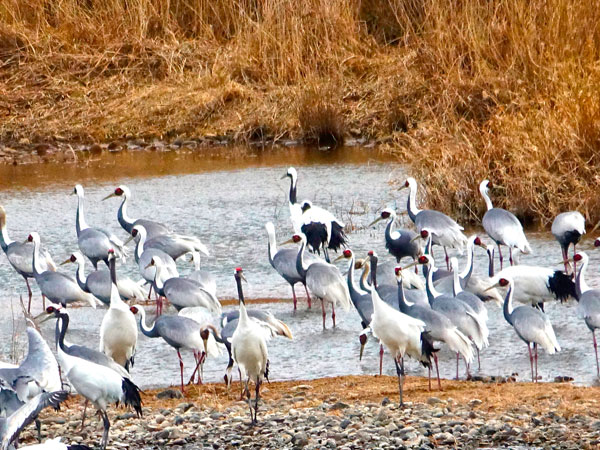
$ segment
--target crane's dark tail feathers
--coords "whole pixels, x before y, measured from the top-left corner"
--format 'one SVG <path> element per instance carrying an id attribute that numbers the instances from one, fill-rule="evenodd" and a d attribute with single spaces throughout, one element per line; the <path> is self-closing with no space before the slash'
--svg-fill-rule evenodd
<path id="1" fill-rule="evenodd" d="M 434 347 L 434 343 L 429 331 L 423 331 L 421 334 L 421 351 L 424 358 L 421 363 L 424 367 L 431 368 L 431 359 L 434 353 L 440 351 Z"/>
<path id="2" fill-rule="evenodd" d="M 70 450 L 92 450 L 90 446 L 78 444 L 76 445 L 71 445 L 67 446 L 67 449 Z"/>
<path id="3" fill-rule="evenodd" d="M 142 417 L 142 402 L 140 394 L 141 390 L 130 380 L 126 378 L 123 378 L 122 387 L 125 397 L 124 401 L 125 405 L 133 407 L 136 412 L 138 417 Z"/>
<path id="4" fill-rule="evenodd" d="M 321 247 L 325 245 L 327 241 L 327 229 L 323 223 L 315 222 L 310 222 L 312 223 L 305 224 L 301 227 L 301 231 L 304 233 L 307 239 L 307 245 L 312 252 L 317 252 L 320 256 L 320 251 Z"/>
<path id="5" fill-rule="evenodd" d="M 347 247 L 347 237 L 344 231 L 344 229 L 340 224 L 336 222 L 332 222 L 331 235 L 328 248 L 333 250 L 337 252 L 341 247 Z"/>
<path id="6" fill-rule="evenodd" d="M 570 276 L 566 274 L 562 271 L 556 270 L 553 276 L 549 278 L 549 289 L 554 295 L 557 300 L 564 302 L 569 299 L 569 297 L 577 298 L 575 283 Z"/>

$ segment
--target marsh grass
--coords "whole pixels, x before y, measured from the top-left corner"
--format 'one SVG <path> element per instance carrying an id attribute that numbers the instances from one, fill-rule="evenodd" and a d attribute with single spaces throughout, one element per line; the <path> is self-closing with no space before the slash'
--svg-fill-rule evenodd
<path id="1" fill-rule="evenodd" d="M 324 136 L 340 143 L 351 133 L 385 141 L 389 149 L 411 165 L 411 171 L 423 185 L 428 205 L 474 223 L 484 208 L 476 189 L 477 183 L 486 176 L 505 189 L 494 192 L 495 202 L 516 212 L 524 221 L 546 225 L 559 210 L 578 209 L 593 221 L 600 219 L 598 198 L 600 155 L 600 10 L 595 3 L 566 0 L 506 0 L 494 2 L 439 0 L 312 0 L 301 2 L 290 0 L 167 0 L 83 0 L 6 0 L 0 3 L 0 140 L 5 141 L 108 141 L 129 136 L 170 139 L 216 134 L 245 142 L 269 137 L 311 140 L 320 146 Z"/>

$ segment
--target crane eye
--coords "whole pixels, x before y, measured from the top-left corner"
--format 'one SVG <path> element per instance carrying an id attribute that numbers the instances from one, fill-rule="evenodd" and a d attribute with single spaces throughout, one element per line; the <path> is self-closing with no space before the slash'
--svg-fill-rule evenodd
<path id="1" fill-rule="evenodd" d="M 359 340 L 361 344 L 361 345 L 365 345 L 367 341 L 367 336 L 364 334 L 363 334 L 359 336 Z"/>
<path id="2" fill-rule="evenodd" d="M 138 233 L 138 230 L 134 228 L 131 233 L 133 237 L 136 237 Z"/>

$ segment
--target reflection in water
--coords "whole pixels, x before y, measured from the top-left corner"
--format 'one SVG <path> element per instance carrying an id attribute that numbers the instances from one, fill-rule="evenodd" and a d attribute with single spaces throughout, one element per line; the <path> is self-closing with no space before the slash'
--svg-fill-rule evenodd
<path id="1" fill-rule="evenodd" d="M 76 247 L 75 218 L 76 198 L 69 196 L 75 183 L 80 181 L 86 189 L 86 214 L 89 225 L 107 227 L 122 237 L 126 235 L 115 220 L 119 199 L 101 200 L 119 184 L 127 184 L 134 193 L 129 213 L 133 217 L 149 217 L 169 223 L 178 232 L 200 236 L 212 253 L 203 260 L 202 266 L 216 274 L 220 298 L 235 297 L 233 268 L 242 265 L 250 282 L 246 293 L 249 298 L 270 297 L 291 299 L 289 285 L 279 277 L 268 263 L 265 221 L 274 221 L 279 241 L 287 239 L 292 232 L 287 203 L 288 180 L 280 180 L 288 165 L 293 164 L 299 168 L 298 199 L 308 198 L 332 211 L 353 230 L 348 234 L 352 247 L 359 257 L 374 248 L 385 261 L 384 225 L 371 229 L 365 229 L 383 206 L 395 206 L 400 211 L 404 209 L 406 192 L 396 192 L 387 181 L 403 176 L 401 166 L 388 162 L 378 162 L 374 153 L 345 149 L 333 154 L 287 150 L 255 152 L 251 158 L 232 157 L 228 160 L 202 156 L 203 150 L 187 153 L 135 153 L 107 154 L 87 168 L 69 166 L 1 167 L 0 203 L 7 209 L 8 229 L 13 239 L 24 239 L 29 231 L 37 230 L 57 261 L 63 261 Z M 290 325 L 295 337 L 293 341 L 280 338 L 271 340 L 269 345 L 272 379 L 299 379 L 346 374 L 377 373 L 378 344 L 371 337 L 362 362 L 358 361 L 360 321 L 356 312 L 338 312 L 338 329 L 321 331 L 320 304 L 307 311 L 302 288 L 298 289 L 300 310 L 293 315 L 291 302 L 262 305 Z M 559 375 L 571 375 L 580 383 L 590 384 L 594 381 L 595 365 L 590 333 L 576 314 L 576 305 L 550 303 L 547 309 L 563 351 L 556 355 L 540 354 L 539 368 L 545 381 Z M 489 304 L 490 347 L 482 352 L 482 373 L 507 375 L 516 372 L 526 381 L 529 376 L 529 364 L 526 347 L 503 318 L 499 308 Z M 179 378 L 176 353 L 159 339 L 153 340 L 140 336 L 133 378 L 141 386 L 175 384 Z M 24 284 L 1 255 L 0 260 L 0 284 L 5 318 L 0 324 L 0 352 L 6 360 L 11 351 L 13 325 L 11 317 L 18 317 L 18 295 L 26 293 Z M 73 342 L 96 346 L 104 309 L 73 308 L 69 338 Z M 560 249 L 548 233 L 527 233 L 535 254 L 522 256 L 521 263 L 551 266 L 561 259 Z M 205 377 L 212 382 L 221 380 L 228 356 L 224 355 L 206 364 Z M 454 356 L 443 347 L 440 353 L 442 375 L 448 378 L 454 375 Z M 487 268 L 486 253 L 478 249 L 476 255 L 476 272 L 485 275 Z M 594 284 L 599 255 L 590 250 L 590 285 Z M 139 278 L 131 258 L 118 269 L 120 273 Z M 387 374 L 395 373 L 390 358 L 387 354 L 383 365 Z M 426 374 L 414 363 L 408 363 L 409 374 Z M 45 323 L 43 331 L 47 339 L 52 339 L 52 323 Z M 194 267 L 182 260 L 178 265 L 183 275 Z M 42 308 L 38 292 L 35 287 L 34 307 L 37 313 Z M 16 321 L 19 342 L 24 340 L 21 319 Z M 192 354 L 185 354 L 186 367 L 192 367 Z"/>

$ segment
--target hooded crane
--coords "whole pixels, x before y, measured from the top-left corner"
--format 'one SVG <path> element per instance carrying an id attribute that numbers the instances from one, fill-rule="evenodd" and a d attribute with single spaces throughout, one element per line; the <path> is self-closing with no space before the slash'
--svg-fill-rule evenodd
<path id="1" fill-rule="evenodd" d="M 140 328 L 143 334 L 151 338 L 156 338 L 160 337 L 168 344 L 176 349 L 179 361 L 180 371 L 181 391 L 185 394 L 184 387 L 183 376 L 184 364 L 181 356 L 180 349 L 184 348 L 192 350 L 196 363 L 196 365 L 188 384 L 192 382 L 197 371 L 198 371 L 206 356 L 207 346 L 207 341 L 210 333 L 209 328 L 202 328 L 199 323 L 194 320 L 187 317 L 177 316 L 166 316 L 162 315 L 156 318 L 152 326 L 148 327 L 146 323 L 145 311 L 141 305 L 134 305 L 129 309 L 135 314 L 140 314 Z"/>
<path id="2" fill-rule="evenodd" d="M 98 261 L 104 261 L 108 266 L 108 261 L 107 257 L 109 249 L 116 249 L 120 257 L 125 257 L 125 251 L 123 242 L 113 234 L 102 229 L 89 227 L 85 220 L 83 203 L 84 201 L 84 191 L 82 186 L 78 184 L 74 189 L 73 194 L 78 196 L 78 202 L 76 216 L 76 229 L 79 247 L 81 251 L 92 263 L 97 270 Z"/>
<path id="3" fill-rule="evenodd" d="M 347 245 L 347 239 L 344 230 L 344 224 L 337 220 L 333 214 L 326 210 L 317 206 L 312 205 L 312 202 L 305 200 L 301 204 L 297 202 L 297 173 L 295 168 L 290 167 L 286 173 L 282 178 L 289 177 L 290 179 L 289 204 L 290 214 L 295 234 L 305 234 L 307 239 L 307 244 L 312 251 L 320 254 L 320 250 L 323 250 L 327 262 L 330 262 L 328 252 L 328 248 L 337 252 L 340 248 Z"/>
<path id="4" fill-rule="evenodd" d="M 381 220 L 388 220 L 385 232 L 385 236 L 386 248 L 395 259 L 398 265 L 403 257 L 410 257 L 414 260 L 422 254 L 421 248 L 415 240 L 417 235 L 414 231 L 405 229 L 393 230 L 397 215 L 394 209 L 386 208 L 381 212 L 380 216 L 369 225 L 369 228 Z"/>
<path id="5" fill-rule="evenodd" d="M 417 184 L 415 178 L 409 177 L 400 189 L 409 188 L 409 193 L 407 203 L 407 211 L 409 216 L 414 223 L 419 233 L 424 229 L 428 229 L 432 234 L 433 243 L 443 247 L 446 257 L 447 268 L 449 269 L 449 258 L 447 252 L 447 248 L 454 248 L 462 252 L 467 240 L 466 236 L 461 232 L 464 228 L 456 223 L 453 219 L 438 211 L 432 210 L 421 210 L 417 208 L 416 203 Z"/>
<path id="6" fill-rule="evenodd" d="M 40 238 L 38 232 L 33 232 L 28 236 L 28 241 L 33 243 L 33 269 L 34 277 L 42 293 L 43 298 L 47 298 L 53 303 L 65 306 L 69 303 L 80 301 L 88 302 L 95 309 L 97 301 L 94 296 L 83 291 L 78 285 L 75 279 L 65 274 L 48 270 L 44 271 L 39 263 L 40 259 Z"/>
<path id="7" fill-rule="evenodd" d="M 129 309 L 128 305 L 124 303 L 119 294 L 117 284 L 115 255 L 111 248 L 109 251 L 109 263 L 111 282 L 111 291 L 109 308 L 103 318 L 100 329 L 100 341 L 99 350 L 104 353 L 115 361 L 129 371 L 130 366 L 133 366 L 137 342 L 137 326 L 135 317 Z"/>
<path id="8" fill-rule="evenodd" d="M 140 389 L 128 378 L 107 367 L 80 357 L 74 356 L 68 353 L 64 341 L 64 336 L 67 328 L 63 326 L 60 332 L 57 352 L 61 361 L 62 371 L 76 391 L 95 406 L 103 420 L 104 430 L 101 442 L 102 450 L 106 449 L 110 426 L 110 422 L 106 411 L 110 403 L 123 403 L 134 408 L 138 417 L 142 416 Z"/>
<path id="9" fill-rule="evenodd" d="M 417 263 L 422 264 L 429 264 L 429 269 L 427 275 L 426 289 L 430 304 L 433 309 L 447 316 L 457 327 L 462 333 L 470 338 L 479 350 L 489 345 L 488 339 L 489 331 L 486 325 L 472 308 L 467 304 L 461 300 L 447 294 L 443 294 L 438 291 L 433 284 L 432 277 L 435 267 L 435 263 L 433 259 L 430 255 L 424 255 L 419 257 Z M 458 378 L 458 366 L 459 356 L 457 352 L 457 380 Z M 469 364 L 467 361 L 467 375 L 469 372 Z M 405 269 L 412 266 L 413 263 L 405 267 Z"/>
<path id="10" fill-rule="evenodd" d="M 583 215 L 576 211 L 569 211 L 557 215 L 554 220 L 551 227 L 551 232 L 560 245 L 565 267 L 565 273 L 569 273 L 570 269 L 568 259 L 569 259 L 568 252 L 569 247 L 572 243 L 574 255 L 576 252 L 576 246 L 577 244 L 585 233 L 585 219 Z"/>
<path id="11" fill-rule="evenodd" d="M 429 367 L 432 354 L 435 350 L 425 331 L 425 322 L 411 317 L 391 307 L 381 300 L 376 289 L 371 289 L 371 296 L 373 307 L 373 312 L 371 322 L 368 327 L 363 330 L 361 335 L 365 335 L 369 330 L 386 347 L 393 357 L 398 378 L 399 394 L 399 405 L 403 406 L 404 363 L 403 358 L 405 354 L 422 363 L 425 367 Z"/>
<path id="12" fill-rule="evenodd" d="M 7 450 L 11 448 L 11 444 L 16 443 L 19 435 L 24 428 L 34 421 L 42 410 L 47 407 L 51 406 L 57 409 L 60 403 L 64 401 L 68 396 L 68 392 L 64 391 L 55 391 L 48 393 L 44 392 L 39 394 L 30 400 L 9 416 L 0 418 L 0 450 Z"/>
<path id="13" fill-rule="evenodd" d="M 231 340 L 232 353 L 233 359 L 238 366 L 241 376 L 245 383 L 245 389 L 249 405 L 251 421 L 253 425 L 257 423 L 257 416 L 258 404 L 260 396 L 260 387 L 263 380 L 268 378 L 268 370 L 269 366 L 268 353 L 266 341 L 264 334 L 259 325 L 250 319 L 246 310 L 241 281 L 245 279 L 241 268 L 236 268 L 235 275 L 235 279 L 237 286 L 239 301 L 239 318 L 237 326 Z M 254 415 L 251 401 L 251 397 L 249 389 L 249 383 L 251 379 L 256 384 L 255 392 Z"/>
<path id="14" fill-rule="evenodd" d="M 561 349 L 558 343 L 552 326 L 548 318 L 543 312 L 536 308 L 529 306 L 520 306 L 513 309 L 513 290 L 515 283 L 510 276 L 500 278 L 496 284 L 499 286 L 507 288 L 507 292 L 504 303 L 503 310 L 504 316 L 507 322 L 512 326 L 519 337 L 527 344 L 528 348 L 531 370 L 532 382 L 537 382 L 538 378 L 538 345 L 542 346 L 549 354 L 553 354 Z M 531 344 L 535 352 L 532 354 Z M 535 360 L 535 376 L 534 373 L 534 358 Z"/>
<path id="15" fill-rule="evenodd" d="M 587 269 L 589 259 L 586 253 L 581 252 L 575 255 L 573 259 L 575 263 L 581 263 L 581 267 L 577 273 L 576 282 L 578 294 L 578 312 L 581 318 L 583 318 L 588 328 L 592 333 L 597 369 L 597 377 L 600 377 L 600 367 L 598 359 L 598 354 L 597 343 L 595 334 L 595 330 L 600 328 L 600 289 L 593 289 L 588 286 L 585 280 L 585 273 Z"/>
<path id="16" fill-rule="evenodd" d="M 20 242 L 12 241 L 8 234 L 6 224 L 6 213 L 4 208 L 0 205 L 0 245 L 5 253 L 9 262 L 16 272 L 24 278 L 27 286 L 29 300 L 28 307 L 28 312 L 30 312 L 32 293 L 28 279 L 34 278 L 32 258 L 32 251 L 33 245 L 29 242 Z M 49 270 L 56 271 L 56 266 L 50 254 L 45 249 L 40 249 L 39 267 L 42 272 Z"/>
<path id="17" fill-rule="evenodd" d="M 309 309 L 311 306 L 311 300 L 310 295 L 306 286 L 306 279 L 299 274 L 296 267 L 297 251 L 289 248 L 277 249 L 276 237 L 274 225 L 269 221 L 264 225 L 268 235 L 268 251 L 269 261 L 271 265 L 279 274 L 283 279 L 289 283 L 292 289 L 293 297 L 294 310 L 297 310 L 297 298 L 295 292 L 295 284 L 301 282 L 305 288 Z M 309 266 L 314 262 L 321 260 L 312 254 L 305 254 L 305 263 Z"/>
<path id="18" fill-rule="evenodd" d="M 109 306 L 111 291 L 111 276 L 108 270 L 99 269 L 91 272 L 86 278 L 85 269 L 85 257 L 79 252 L 74 252 L 69 259 L 65 260 L 61 264 L 75 263 L 77 265 L 76 274 L 76 279 L 79 286 L 82 290 L 93 295 L 103 303 Z M 147 293 L 139 284 L 127 277 L 120 277 L 117 281 L 117 285 L 120 297 L 124 300 L 139 299 L 144 299 Z"/>
<path id="19" fill-rule="evenodd" d="M 112 197 L 122 197 L 122 201 L 117 214 L 117 219 L 122 227 L 128 234 L 132 234 L 132 231 L 135 225 L 141 225 L 146 229 L 148 239 L 165 234 L 170 234 L 171 232 L 168 226 L 162 223 L 151 220 L 143 219 L 132 220 L 127 213 L 127 206 L 128 201 L 131 197 L 131 193 L 128 187 L 124 185 L 121 185 L 114 190 L 114 192 L 106 196 L 103 200 L 106 200 Z"/>
<path id="20" fill-rule="evenodd" d="M 305 278 L 307 287 L 315 296 L 321 300 L 323 323 L 323 329 L 325 329 L 325 322 L 326 316 L 325 307 L 325 303 L 332 304 L 332 317 L 333 325 L 335 328 L 335 305 L 341 305 L 344 310 L 349 310 L 351 305 L 351 301 L 348 289 L 337 267 L 327 262 L 315 262 L 308 266 L 305 259 L 306 236 L 302 235 L 293 235 L 292 242 L 301 242 L 296 261 L 296 268 L 299 274 Z"/>
<path id="21" fill-rule="evenodd" d="M 399 307 L 401 312 L 421 321 L 425 322 L 425 331 L 429 333 L 430 340 L 446 343 L 452 352 L 460 354 L 469 365 L 473 358 L 473 353 L 471 343 L 467 337 L 455 326 L 447 316 L 429 307 L 409 302 L 405 295 L 402 280 L 403 272 L 401 267 L 397 267 L 395 271 L 398 282 L 398 297 Z M 435 362 L 438 387 L 441 391 L 441 384 L 439 374 L 438 358 L 435 352 L 432 355 Z M 431 379 L 429 376 L 429 388 L 431 391 Z"/>
<path id="22" fill-rule="evenodd" d="M 512 252 L 513 248 L 519 249 L 522 253 L 529 254 L 532 250 L 523 231 L 523 228 L 520 222 L 514 214 L 502 208 L 494 208 L 488 193 L 491 186 L 488 180 L 483 180 L 479 186 L 480 192 L 486 204 L 487 210 L 482 220 L 482 224 L 485 230 L 490 237 L 498 246 L 500 265 L 502 270 L 503 264 L 503 258 L 501 250 L 501 245 L 505 245 L 509 247 L 510 254 L 509 258 L 511 266 L 513 265 L 513 259 Z"/>
<path id="23" fill-rule="evenodd" d="M 153 285 L 157 293 L 161 296 L 167 298 L 176 309 L 180 310 L 186 307 L 203 306 L 207 308 L 212 312 L 221 313 L 221 305 L 218 299 L 205 289 L 196 281 L 182 277 L 172 277 L 163 282 L 162 272 L 165 267 L 159 256 L 153 256 L 148 267 L 155 266 L 156 268 L 155 280 Z M 162 312 L 162 305 L 160 309 Z"/>

